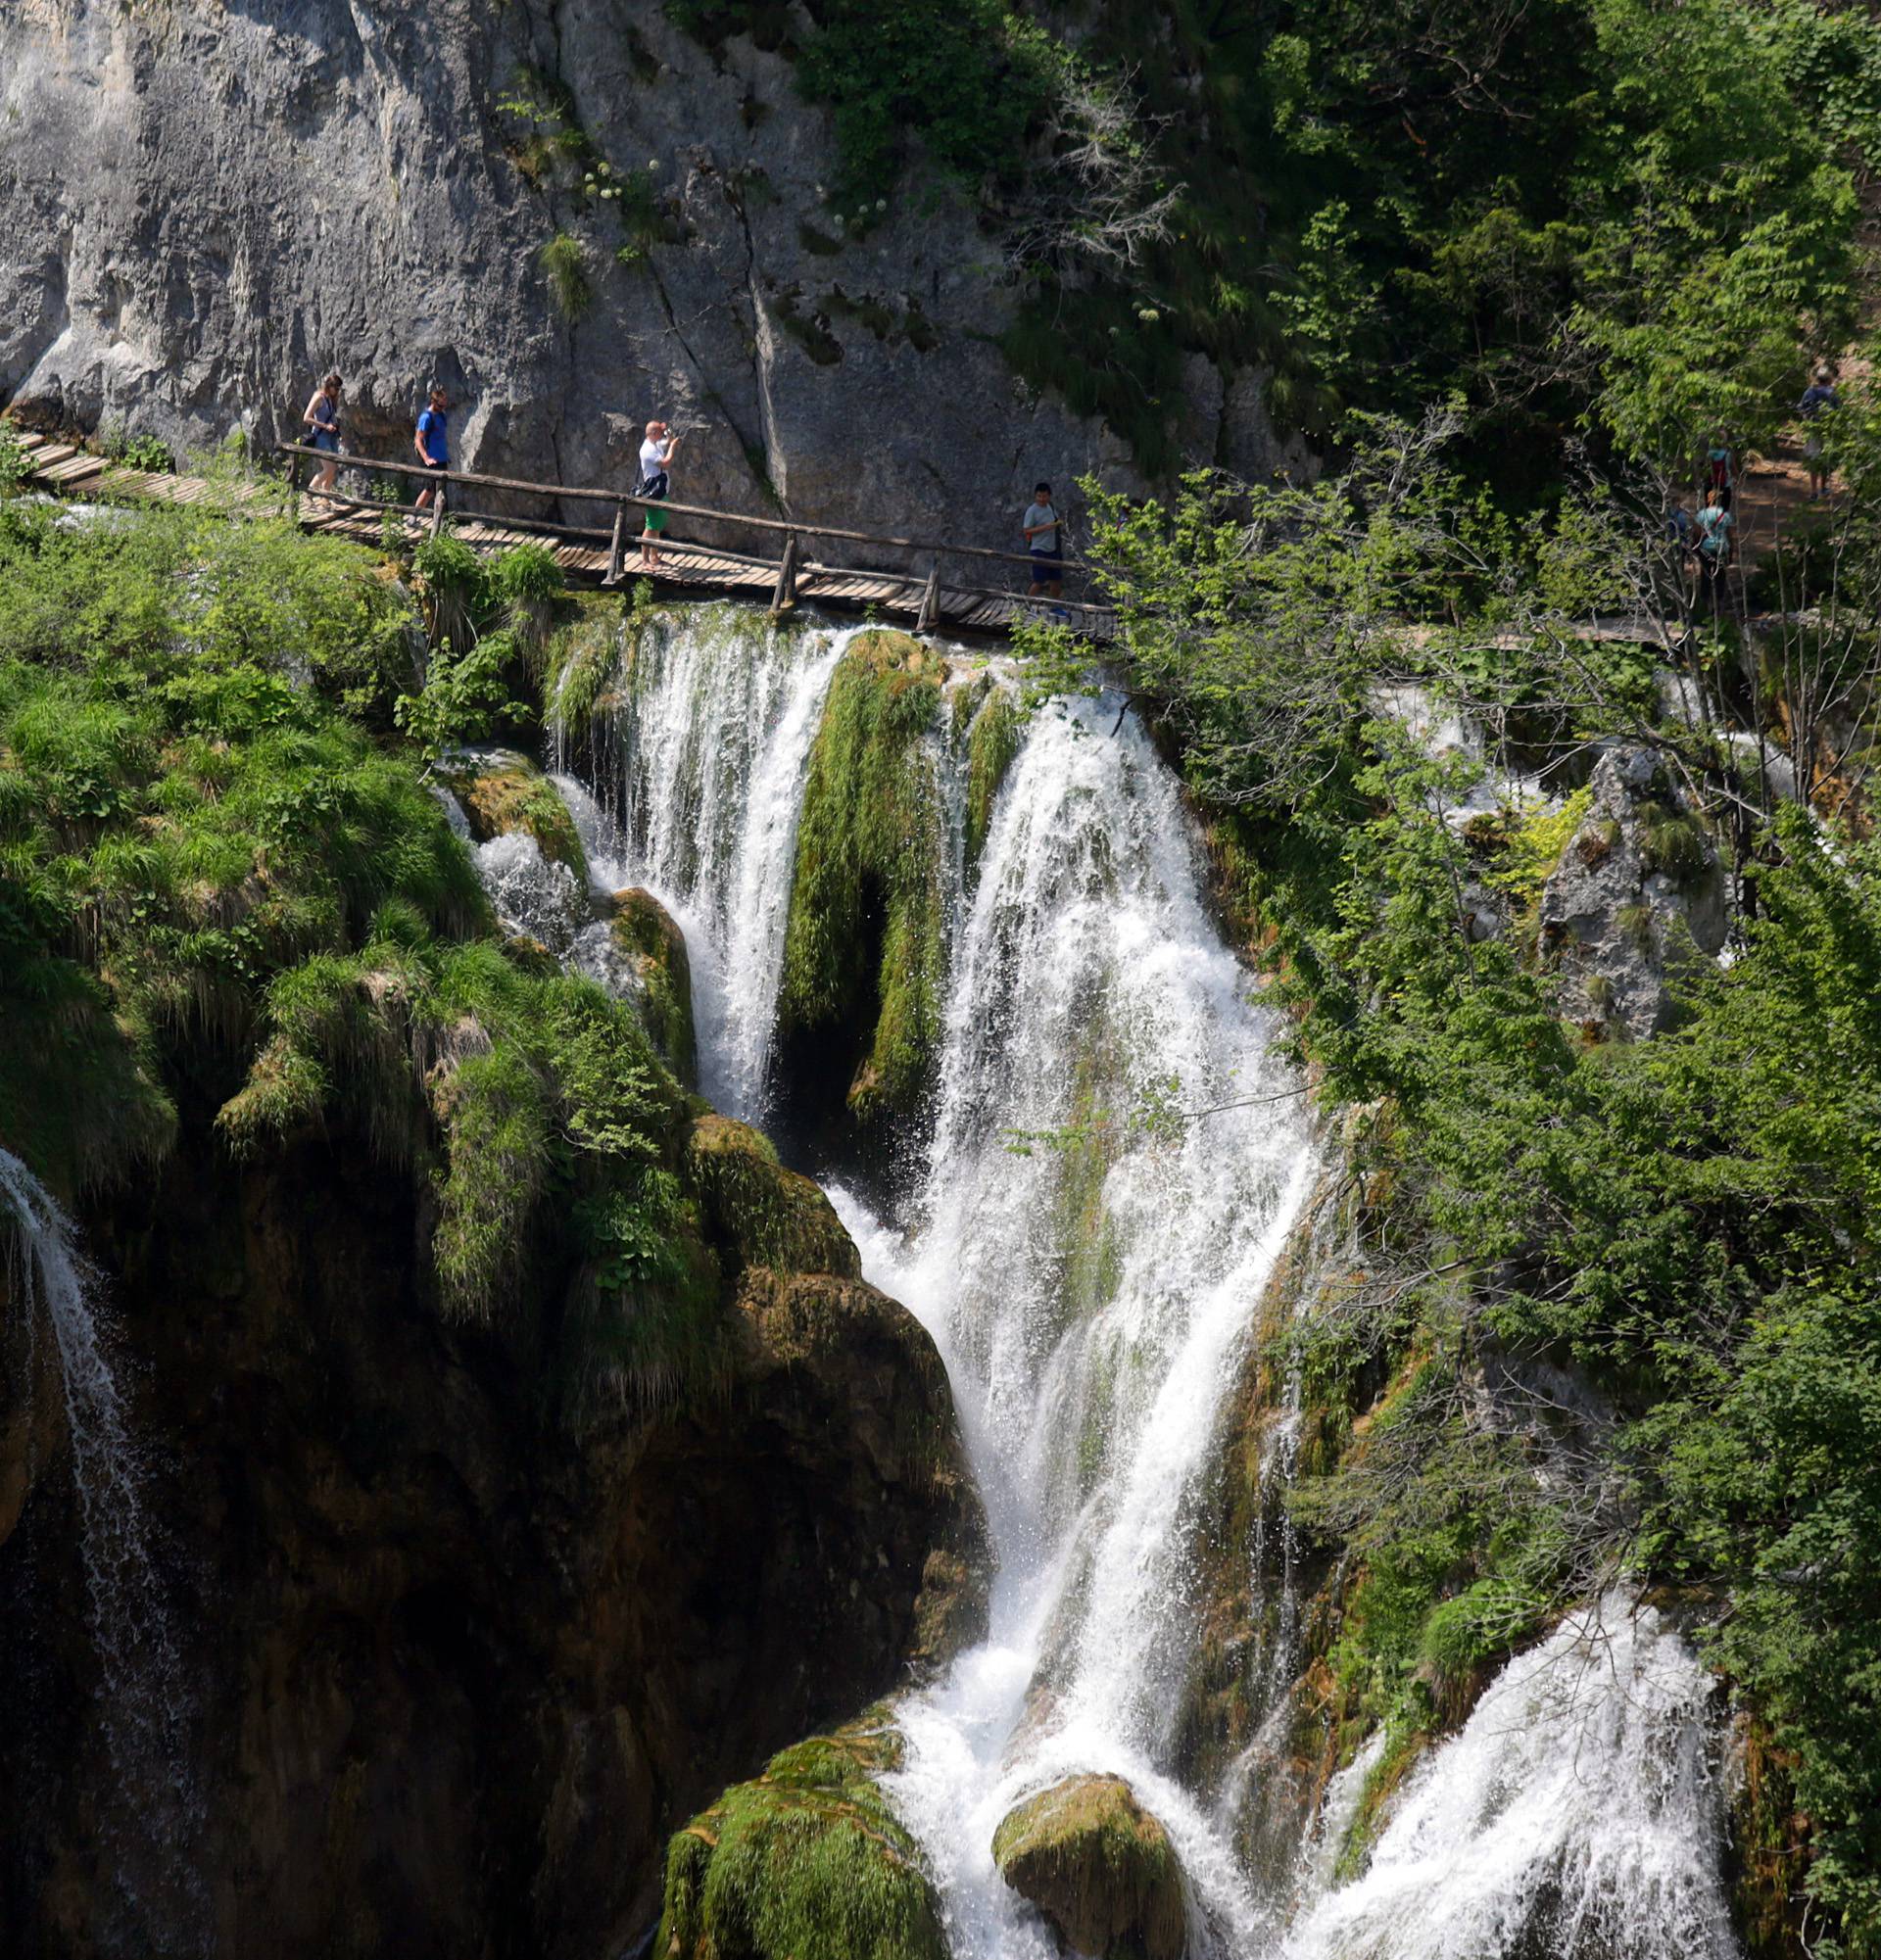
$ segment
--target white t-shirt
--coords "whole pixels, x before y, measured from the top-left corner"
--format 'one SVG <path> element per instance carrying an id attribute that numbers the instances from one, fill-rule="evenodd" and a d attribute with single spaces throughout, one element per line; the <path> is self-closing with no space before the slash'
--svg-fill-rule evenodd
<path id="1" fill-rule="evenodd" d="M 642 480 L 659 475 L 665 470 L 666 464 L 662 461 L 663 446 L 659 441 L 650 438 L 643 442 L 639 454 Z"/>

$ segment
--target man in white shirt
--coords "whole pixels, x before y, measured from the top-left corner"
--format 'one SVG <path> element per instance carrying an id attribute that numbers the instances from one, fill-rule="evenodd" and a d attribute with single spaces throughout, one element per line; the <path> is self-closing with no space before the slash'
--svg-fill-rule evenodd
<path id="1" fill-rule="evenodd" d="M 655 419 L 646 423 L 644 441 L 639 452 L 640 477 L 637 495 L 647 499 L 664 500 L 669 492 L 669 470 L 679 439 L 665 422 Z M 641 569 L 651 571 L 658 566 L 657 537 L 666 527 L 669 513 L 651 507 L 646 510 L 640 560 Z"/>

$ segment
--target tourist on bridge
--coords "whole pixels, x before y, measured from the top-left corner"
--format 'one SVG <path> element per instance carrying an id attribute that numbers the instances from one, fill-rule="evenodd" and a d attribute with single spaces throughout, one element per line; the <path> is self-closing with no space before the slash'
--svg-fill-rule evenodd
<path id="1" fill-rule="evenodd" d="M 1823 448 L 1820 430 L 1814 426 L 1817 417 L 1825 410 L 1834 410 L 1840 404 L 1831 369 L 1827 364 L 1820 364 L 1814 369 L 1812 381 L 1799 402 L 1798 409 L 1806 428 L 1805 454 L 1809 468 L 1811 498 L 1822 498 L 1828 494 L 1829 472 L 1822 464 Z"/>
<path id="2" fill-rule="evenodd" d="M 304 414 L 304 423 L 310 432 L 308 440 L 313 448 L 336 459 L 325 462 L 315 473 L 310 487 L 311 494 L 319 495 L 332 490 L 335 484 L 340 441 L 338 418 L 342 389 L 341 376 L 329 372 L 310 401 Z"/>
<path id="3" fill-rule="evenodd" d="M 1710 502 L 1728 511 L 1731 507 L 1734 493 L 1735 463 L 1733 454 L 1724 436 L 1719 433 L 1713 435 L 1706 459 L 1706 476 Z"/>
<path id="4" fill-rule="evenodd" d="M 433 387 L 429 393 L 427 408 L 418 417 L 413 447 L 426 469 L 442 472 L 449 469 L 448 437 L 448 416 L 451 406 L 446 391 L 440 387 Z M 416 500 L 417 508 L 426 508 L 435 494 L 441 506 L 445 500 L 444 484 L 423 491 Z"/>
<path id="5" fill-rule="evenodd" d="M 664 421 L 653 419 L 645 424 L 645 439 L 639 453 L 640 478 L 637 495 L 644 499 L 664 501 L 670 490 L 669 471 L 679 439 Z M 658 536 L 667 526 L 668 512 L 649 507 L 646 512 L 640 561 L 641 569 L 649 572 L 658 567 Z"/>
<path id="6" fill-rule="evenodd" d="M 1056 601 L 1062 595 L 1063 566 L 1058 516 L 1053 507 L 1051 484 L 1041 480 L 1035 487 L 1034 499 L 1022 516 L 1022 528 L 1031 559 L 1029 598 L 1037 598 L 1045 593 Z"/>
<path id="7" fill-rule="evenodd" d="M 1706 503 L 1696 515 L 1699 537 L 1697 551 L 1699 565 L 1715 608 L 1717 592 L 1733 559 L 1735 519 L 1728 505 L 1728 491 L 1713 487 Z"/>

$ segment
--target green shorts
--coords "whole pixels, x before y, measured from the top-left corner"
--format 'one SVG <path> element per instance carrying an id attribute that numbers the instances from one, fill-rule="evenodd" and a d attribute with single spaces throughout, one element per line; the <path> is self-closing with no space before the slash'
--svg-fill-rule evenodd
<path id="1" fill-rule="evenodd" d="M 648 533 L 657 533 L 665 530 L 668 520 L 668 512 L 650 507 L 645 514 L 645 528 Z"/>

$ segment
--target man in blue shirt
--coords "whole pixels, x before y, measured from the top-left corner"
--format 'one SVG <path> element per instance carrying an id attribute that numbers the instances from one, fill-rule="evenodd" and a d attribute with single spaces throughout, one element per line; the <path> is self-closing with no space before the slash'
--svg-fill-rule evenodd
<path id="1" fill-rule="evenodd" d="M 418 417 L 413 447 L 425 468 L 441 472 L 449 469 L 448 440 L 448 415 L 450 404 L 443 388 L 433 387 L 428 396 L 429 406 Z M 442 503 L 444 493 L 444 485 L 422 491 L 416 501 L 417 508 L 426 508 L 435 494 Z"/>
<path id="2" fill-rule="evenodd" d="M 1806 426 L 1805 455 L 1809 465 L 1812 498 L 1826 497 L 1829 485 L 1829 471 L 1822 465 L 1823 448 L 1820 432 L 1811 426 L 1822 411 L 1834 409 L 1840 405 L 1831 370 L 1825 363 L 1815 367 L 1811 384 L 1798 403 L 1798 410 Z"/>

